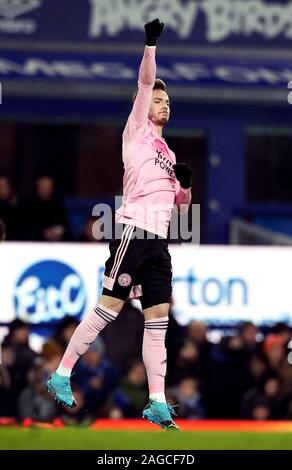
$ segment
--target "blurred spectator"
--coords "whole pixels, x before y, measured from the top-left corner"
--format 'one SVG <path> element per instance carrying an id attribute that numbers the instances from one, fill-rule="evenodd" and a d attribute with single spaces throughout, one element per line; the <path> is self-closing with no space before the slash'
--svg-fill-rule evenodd
<path id="1" fill-rule="evenodd" d="M 271 415 L 271 411 L 266 399 L 260 398 L 255 401 L 255 402 L 252 407 L 249 419 L 258 420 L 266 420 L 270 419 Z"/>
<path id="2" fill-rule="evenodd" d="M 197 345 L 188 339 L 184 343 L 179 352 L 176 362 L 173 364 L 168 363 L 167 383 L 170 385 L 176 385 L 180 380 L 186 376 L 194 376 L 201 377 L 201 371 L 200 354 Z"/>
<path id="3" fill-rule="evenodd" d="M 7 356 L 9 353 L 10 361 L 7 367 L 10 374 L 13 386 L 12 391 L 13 400 L 16 406 L 19 394 L 27 385 L 27 374 L 37 355 L 29 346 L 28 342 L 29 338 L 29 329 L 27 324 L 19 319 L 17 319 L 9 324 L 9 333 L 4 339 L 4 345 L 7 349 Z"/>
<path id="4" fill-rule="evenodd" d="M 260 384 L 262 380 L 267 371 L 268 367 L 264 359 L 261 355 L 257 354 L 254 354 L 251 358 L 249 364 L 249 370 L 251 378 L 250 384 L 251 388 L 255 383 L 255 385 Z"/>
<path id="5" fill-rule="evenodd" d="M 250 390 L 244 394 L 241 403 L 241 416 L 246 419 L 283 419 L 285 416 L 285 397 L 282 391 L 280 379 L 277 375 L 273 374 L 267 377 L 260 386 Z M 264 417 L 266 412 L 267 417 Z"/>
<path id="6" fill-rule="evenodd" d="M 108 413 L 109 417 L 130 418 L 137 418 L 141 417 L 141 411 L 146 404 L 148 399 L 147 380 L 144 364 L 139 359 L 131 361 L 127 375 L 121 382 L 120 386 L 115 390 L 110 398 L 108 406 L 109 408 Z"/>
<path id="7" fill-rule="evenodd" d="M 8 368 L 13 365 L 13 356 L 11 348 L 7 347 L 2 347 L 2 363 L 0 367 L 0 416 L 13 416 L 12 398 L 11 391 L 12 382 L 10 374 Z"/>
<path id="8" fill-rule="evenodd" d="M 58 366 L 61 360 L 63 354 L 56 354 L 47 358 L 43 356 L 42 355 L 43 367 L 43 371 L 44 381 L 46 381 L 56 369 Z"/>
<path id="9" fill-rule="evenodd" d="M 28 386 L 24 388 L 24 389 L 20 395 L 18 403 L 19 411 L 19 416 L 21 419 L 30 418 L 37 421 L 51 422 L 57 415 L 56 402 L 47 392 L 44 386 L 45 381 L 43 368 L 41 364 L 38 364 L 31 368 L 28 373 Z"/>
<path id="10" fill-rule="evenodd" d="M 284 346 L 286 346 L 289 342 L 291 340 L 292 334 L 291 328 L 286 324 L 282 322 L 279 322 L 275 324 L 272 329 L 272 333 L 273 333 L 279 336 L 282 340 Z"/>
<path id="11" fill-rule="evenodd" d="M 78 321 L 73 318 L 69 316 L 65 316 L 57 325 L 55 333 L 44 343 L 42 352 L 43 356 L 47 359 L 56 355 L 63 355 L 72 335 L 78 325 Z"/>
<path id="12" fill-rule="evenodd" d="M 68 239 L 68 230 L 66 212 L 62 200 L 56 194 L 54 179 L 48 176 L 42 176 L 37 179 L 34 193 L 25 199 L 20 206 L 22 233 L 24 239 L 36 241 L 61 241 Z"/>
<path id="13" fill-rule="evenodd" d="M 281 379 L 284 392 L 292 394 L 292 368 L 287 359 L 286 338 L 281 334 L 276 334 L 272 333 L 268 334 L 264 341 L 263 346 L 264 353 L 266 357 L 268 365 L 272 371 L 274 371 L 278 374 Z"/>
<path id="14" fill-rule="evenodd" d="M 263 373 L 266 369 L 265 362 L 260 359 L 262 344 L 258 339 L 258 328 L 252 321 L 244 321 L 239 326 L 238 331 L 238 335 L 234 337 L 233 341 L 238 341 L 238 356 L 239 367 L 241 371 L 242 393 L 249 388 L 252 387 L 257 379 L 253 375 L 253 373 L 261 375 L 261 364 L 263 368 Z"/>
<path id="15" fill-rule="evenodd" d="M 83 393 L 86 404 L 86 407 L 90 413 L 95 414 L 99 413 L 99 410 L 104 403 L 110 391 L 118 385 L 119 373 L 117 369 L 103 354 L 103 349 L 98 345 L 101 344 L 97 342 L 92 344 L 88 350 L 79 361 L 74 372 L 76 373 L 71 377 L 75 384 L 78 384 Z"/>
<path id="16" fill-rule="evenodd" d="M 74 318 L 67 316 L 59 322 L 54 333 L 44 344 L 41 357 L 30 349 L 28 342 L 29 329 L 27 324 L 19 319 L 11 322 L 8 335 L 4 339 L 0 372 L 0 416 L 28 417 L 39 421 L 50 421 L 59 415 L 65 424 L 89 424 L 98 417 L 107 416 L 112 418 L 139 417 L 148 397 L 145 369 L 141 359 L 141 347 L 144 328 L 144 318 L 140 311 L 128 301 L 117 320 L 110 325 L 79 361 L 71 379 L 78 401 L 77 409 L 67 410 L 55 403 L 45 389 L 45 381 L 56 368 L 78 323 Z M 277 324 L 261 343 L 257 341 L 257 327 L 251 322 L 243 322 L 238 329 L 238 336 L 223 336 L 220 343 L 216 345 L 206 340 L 207 326 L 200 322 L 193 322 L 187 329 L 180 326 L 171 318 L 172 329 L 167 339 L 169 358 L 175 358 L 168 363 L 167 374 L 167 401 L 173 405 L 177 403 L 179 417 L 189 419 L 209 418 L 230 419 L 242 418 L 249 419 L 292 419 L 292 368 L 287 359 L 288 352 L 287 343 L 290 338 L 290 328 L 283 324 Z M 205 354 L 204 361 L 201 356 L 201 350 Z"/>
<path id="17" fill-rule="evenodd" d="M 258 329 L 256 325 L 252 322 L 250 321 L 246 321 L 241 324 L 239 328 L 239 339 L 240 337 L 242 343 L 242 347 L 246 352 L 250 352 L 252 353 L 256 350 L 258 346 L 257 337 Z"/>
<path id="18" fill-rule="evenodd" d="M 276 370 L 280 366 L 283 361 L 285 357 L 285 352 L 282 337 L 278 335 L 274 334 L 268 334 L 264 341 L 263 346 L 263 351 L 267 360 L 268 364 L 272 370 Z"/>
<path id="19" fill-rule="evenodd" d="M 16 195 L 12 188 L 10 178 L 7 176 L 2 175 L 0 178 L 0 218 L 6 226 L 6 238 L 9 240 L 17 240 L 17 232 L 18 216 L 17 203 L 18 203 Z"/>
<path id="20" fill-rule="evenodd" d="M 197 347 L 199 351 L 200 357 L 200 361 L 202 365 L 202 373 L 204 373 L 207 361 L 209 357 L 210 352 L 214 345 L 207 339 L 207 325 L 201 321 L 194 320 L 189 323 L 187 330 L 187 335 L 190 340 L 194 342 Z"/>
<path id="21" fill-rule="evenodd" d="M 4 241 L 6 238 L 6 227 L 3 221 L 0 218 L 0 242 Z"/>
<path id="22" fill-rule="evenodd" d="M 85 222 L 84 229 L 83 227 L 83 232 L 79 241 L 84 242 L 95 242 L 108 241 L 105 239 L 104 226 L 104 225 L 101 219 L 99 220 L 94 216 L 89 216 Z"/>
<path id="23" fill-rule="evenodd" d="M 64 351 L 63 347 L 53 338 L 49 338 L 43 345 L 42 350 L 42 355 L 45 361 L 49 361 L 56 357 L 60 357 L 60 361 L 62 357 L 64 352 Z"/>
<path id="24" fill-rule="evenodd" d="M 79 323 L 76 319 L 71 317 L 72 316 L 67 315 L 59 322 L 56 328 L 56 331 L 54 335 L 55 340 L 65 349 L 67 346 L 75 330 Z"/>
<path id="25" fill-rule="evenodd" d="M 183 378 L 172 392 L 176 396 L 178 404 L 179 404 L 177 409 L 178 417 L 184 419 L 202 419 L 205 415 L 204 409 L 201 398 L 201 395 L 198 388 L 198 380 L 192 376 Z"/>
<path id="26" fill-rule="evenodd" d="M 250 373 L 244 361 L 242 361 L 242 339 L 238 336 L 232 337 L 223 337 L 220 343 L 212 349 L 207 366 L 204 381 L 204 386 L 202 390 L 207 415 L 219 419 L 230 419 L 237 418 L 239 414 L 239 406 L 242 394 L 247 390 L 250 385 Z"/>
<path id="27" fill-rule="evenodd" d="M 101 336 L 103 339 L 105 344 L 107 357 L 114 363 L 118 365 L 121 370 L 125 371 L 125 365 L 133 358 L 142 357 L 142 342 L 144 331 L 144 317 L 140 310 L 135 307 L 128 300 L 124 305 L 116 320 L 112 322 L 102 331 Z"/>
<path id="28" fill-rule="evenodd" d="M 195 320 L 193 320 L 188 324 L 187 331 L 187 336 L 194 342 L 198 345 L 204 344 L 206 343 L 210 344 L 207 339 L 207 326 L 204 322 Z"/>

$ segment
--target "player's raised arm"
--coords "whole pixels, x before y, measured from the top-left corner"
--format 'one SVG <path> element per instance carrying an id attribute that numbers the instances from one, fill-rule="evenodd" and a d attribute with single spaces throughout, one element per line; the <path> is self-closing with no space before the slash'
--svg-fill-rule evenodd
<path id="1" fill-rule="evenodd" d="M 152 92 L 156 76 L 156 68 L 155 55 L 157 39 L 161 35 L 164 25 L 158 18 L 144 25 L 145 31 L 145 46 L 143 58 L 139 69 L 138 86 L 138 90 L 131 113 L 131 118 L 135 121 L 136 125 L 141 126 L 147 122 L 150 105 L 151 104 Z"/>

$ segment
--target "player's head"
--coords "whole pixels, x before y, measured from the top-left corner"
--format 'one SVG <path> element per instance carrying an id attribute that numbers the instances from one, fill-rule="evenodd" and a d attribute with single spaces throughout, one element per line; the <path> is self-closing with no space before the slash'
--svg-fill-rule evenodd
<path id="1" fill-rule="evenodd" d="M 164 127 L 168 122 L 170 115 L 170 101 L 168 95 L 166 91 L 166 84 L 160 79 L 156 79 L 153 89 L 151 103 L 149 111 L 149 118 L 153 124 L 158 125 Z"/>
<path id="2" fill-rule="evenodd" d="M 165 82 L 160 79 L 156 79 L 153 88 L 151 103 L 149 111 L 149 118 L 153 124 L 162 126 L 163 128 L 167 124 L 170 116 L 170 101 L 167 93 L 166 86 Z M 133 97 L 133 102 L 137 95 L 137 90 Z"/>
<path id="3" fill-rule="evenodd" d="M 46 201 L 50 200 L 53 196 L 55 189 L 55 184 L 53 178 L 50 176 L 45 175 L 43 176 L 39 176 L 36 181 L 36 193 L 39 198 L 44 201 Z"/>

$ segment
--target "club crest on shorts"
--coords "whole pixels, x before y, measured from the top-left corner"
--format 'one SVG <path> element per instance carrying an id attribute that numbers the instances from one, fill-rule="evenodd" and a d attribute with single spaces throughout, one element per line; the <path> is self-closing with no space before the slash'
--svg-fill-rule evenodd
<path id="1" fill-rule="evenodd" d="M 126 273 L 122 273 L 118 278 L 118 282 L 122 287 L 126 287 L 130 285 L 131 281 L 132 280 L 130 275 Z"/>

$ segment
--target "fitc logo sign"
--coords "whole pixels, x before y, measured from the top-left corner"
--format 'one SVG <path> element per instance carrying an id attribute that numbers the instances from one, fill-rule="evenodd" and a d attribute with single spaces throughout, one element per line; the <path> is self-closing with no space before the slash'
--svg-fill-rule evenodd
<path id="1" fill-rule="evenodd" d="M 66 264 L 59 261 L 51 260 L 45 260 L 30 266 L 22 273 L 16 284 L 14 295 L 14 302 L 15 308 L 18 318 L 31 323 L 36 324 L 53 322 L 61 318 L 66 315 L 79 319 L 85 310 L 87 295 L 84 283 L 81 277 L 73 268 Z"/>

